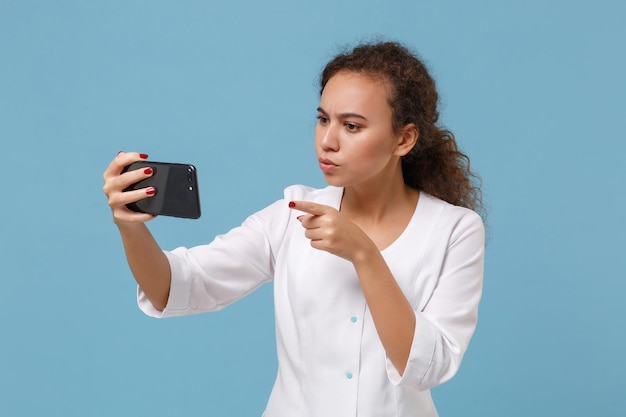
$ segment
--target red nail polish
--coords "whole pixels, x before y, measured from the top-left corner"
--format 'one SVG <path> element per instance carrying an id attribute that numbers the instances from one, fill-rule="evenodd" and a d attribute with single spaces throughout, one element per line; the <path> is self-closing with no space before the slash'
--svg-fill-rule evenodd
<path id="1" fill-rule="evenodd" d="M 156 189 L 151 187 L 147 189 L 146 190 L 146 194 L 149 195 L 154 195 L 156 193 Z"/>
<path id="2" fill-rule="evenodd" d="M 149 167 L 144 170 L 144 174 L 149 175 L 150 173 L 151 175 L 153 171 L 152 168 Z"/>
<path id="3" fill-rule="evenodd" d="M 289 208 L 294 208 L 296 206 L 295 202 L 291 201 L 290 203 L 289 201 Z"/>
<path id="4" fill-rule="evenodd" d="M 146 154 L 139 154 L 139 157 L 142 159 L 147 159 L 148 157 L 148 155 Z"/>

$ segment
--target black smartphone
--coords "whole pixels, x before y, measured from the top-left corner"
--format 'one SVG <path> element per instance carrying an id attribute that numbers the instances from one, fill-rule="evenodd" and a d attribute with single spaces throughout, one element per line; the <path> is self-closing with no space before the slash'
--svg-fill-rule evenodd
<path id="1" fill-rule="evenodd" d="M 128 208 L 134 211 L 156 215 L 162 215 L 183 218 L 198 219 L 201 214 L 196 168 L 192 165 L 188 164 L 168 163 L 148 161 L 138 161 L 126 167 L 123 172 L 150 167 L 154 170 L 152 176 L 136 183 L 128 187 L 123 191 L 134 190 L 149 187 L 154 187 L 156 191 L 155 195 L 127 205 Z"/>

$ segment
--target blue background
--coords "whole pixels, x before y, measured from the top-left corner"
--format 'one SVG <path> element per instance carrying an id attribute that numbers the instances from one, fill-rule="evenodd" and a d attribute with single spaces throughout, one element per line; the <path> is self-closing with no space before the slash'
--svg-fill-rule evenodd
<path id="1" fill-rule="evenodd" d="M 136 307 L 134 282 L 127 268 L 117 232 L 101 189 L 103 170 L 119 150 L 136 150 L 159 160 L 194 163 L 199 170 L 203 215 L 198 221 L 159 218 L 150 226 L 163 248 L 204 243 L 241 222 L 248 215 L 281 197 L 283 187 L 295 183 L 323 186 L 312 147 L 319 70 L 341 45 L 379 36 L 404 42 L 420 52 L 440 85 L 443 123 L 453 131 L 483 180 L 489 227 L 484 297 L 477 331 L 457 378 L 432 391 L 441 416 L 623 416 L 626 362 L 625 295 L 625 146 L 626 3 L 619 1 L 360 1 L 354 0 L 286 1 L 0 1 L 0 128 L 1 158 L 0 414 L 4 416 L 216 415 L 260 416 L 273 382 L 276 366 L 271 285 L 218 313 L 158 321 L 142 315 Z"/>

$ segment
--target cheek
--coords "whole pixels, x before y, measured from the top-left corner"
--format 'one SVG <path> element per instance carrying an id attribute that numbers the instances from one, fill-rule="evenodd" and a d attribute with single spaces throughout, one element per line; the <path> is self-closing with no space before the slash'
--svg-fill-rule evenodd
<path id="1" fill-rule="evenodd" d="M 317 123 L 314 130 L 314 143 L 316 147 L 321 146 L 325 133 L 324 127 Z"/>
<path id="2" fill-rule="evenodd" d="M 394 140 L 383 133 L 382 134 L 371 137 L 366 142 L 362 144 L 361 149 L 363 154 L 376 159 L 387 159 L 393 153 L 394 147 Z"/>
<path id="3" fill-rule="evenodd" d="M 369 142 L 363 143 L 353 142 L 349 146 L 345 146 L 343 150 L 345 153 L 351 155 L 351 159 L 354 163 L 351 167 L 366 176 L 370 173 L 377 172 L 389 162 L 389 151 L 387 147 L 383 146 L 379 143 L 373 143 Z"/>
<path id="4" fill-rule="evenodd" d="M 316 145 L 319 144 L 321 135 L 320 132 L 321 132 L 319 124 L 320 123 L 316 124 L 314 131 L 314 142 Z"/>

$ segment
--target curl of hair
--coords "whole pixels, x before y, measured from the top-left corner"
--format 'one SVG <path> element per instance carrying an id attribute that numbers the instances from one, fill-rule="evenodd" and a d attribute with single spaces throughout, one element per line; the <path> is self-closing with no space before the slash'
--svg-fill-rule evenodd
<path id="1" fill-rule="evenodd" d="M 455 205 L 465 207 L 484 214 L 480 178 L 471 172 L 469 158 L 458 149 L 454 135 L 448 130 L 437 125 L 439 117 L 438 103 L 439 97 L 435 83 L 423 62 L 404 46 L 396 42 L 381 42 L 358 45 L 351 51 L 338 55 L 325 66 L 320 78 L 320 95 L 331 76 L 343 71 L 359 73 L 381 81 L 388 87 L 389 93 L 388 99 L 393 115 L 392 125 L 395 133 L 399 133 L 405 126 L 412 123 L 416 125 L 419 133 L 418 141 L 412 150 L 402 158 L 402 168 L 404 181 L 408 186 L 427 193 Z"/>

